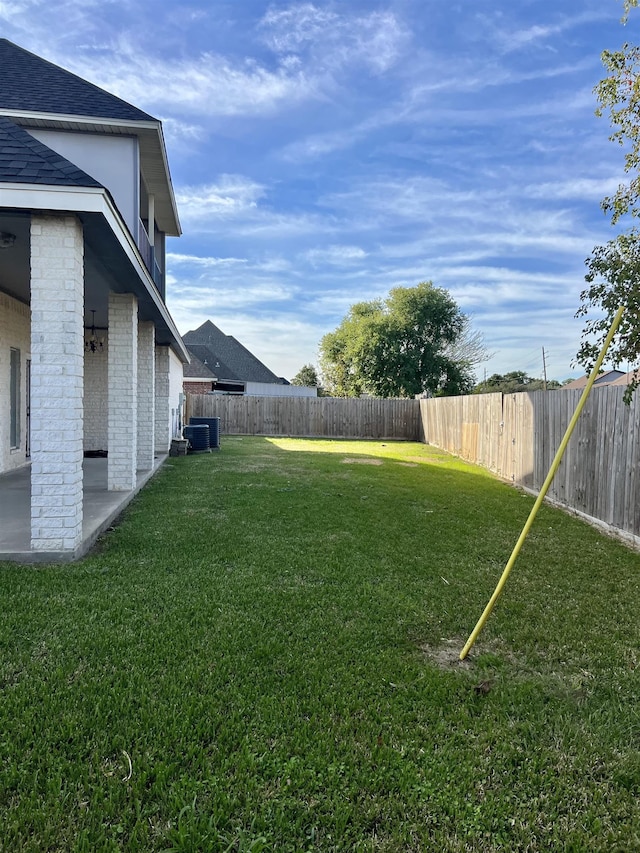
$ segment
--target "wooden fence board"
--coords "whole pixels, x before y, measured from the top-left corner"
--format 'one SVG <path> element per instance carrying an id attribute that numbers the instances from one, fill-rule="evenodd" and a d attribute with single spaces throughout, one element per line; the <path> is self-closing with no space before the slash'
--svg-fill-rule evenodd
<path id="1" fill-rule="evenodd" d="M 187 395 L 187 417 L 221 417 L 221 434 L 284 435 L 317 437 L 420 440 L 420 406 L 418 401 L 413 399 L 268 397 L 212 395 Z"/>
<path id="2" fill-rule="evenodd" d="M 554 391 L 499 395 L 474 395 L 421 401 L 422 434 L 424 440 L 486 467 L 508 481 L 540 491 L 582 392 L 563 389 Z M 624 387 L 609 386 L 593 389 L 567 448 L 565 455 L 548 493 L 550 498 L 633 537 L 640 537 L 640 400 L 636 398 L 629 408 L 623 402 Z"/>

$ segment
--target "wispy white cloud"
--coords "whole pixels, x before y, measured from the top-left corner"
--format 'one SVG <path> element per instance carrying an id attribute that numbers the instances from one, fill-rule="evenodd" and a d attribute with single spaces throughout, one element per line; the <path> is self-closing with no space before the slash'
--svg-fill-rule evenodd
<path id="1" fill-rule="evenodd" d="M 313 85 L 302 70 L 284 64 L 272 71 L 251 57 L 239 63 L 211 51 L 184 59 L 159 57 L 141 54 L 128 38 L 121 38 L 116 51 L 106 63 L 103 56 L 86 56 L 72 64 L 82 67 L 83 73 L 103 87 L 151 112 L 184 116 L 230 117 L 246 115 L 262 115 L 272 113 L 284 104 L 288 106 L 309 97 L 313 90 Z"/>
<path id="2" fill-rule="evenodd" d="M 264 40 L 275 52 L 285 54 L 309 53 L 313 58 L 313 66 L 328 71 L 355 64 L 363 64 L 378 74 L 388 70 L 400 57 L 409 37 L 408 31 L 392 11 L 374 11 L 361 15 L 317 6 L 309 1 L 280 8 L 271 6 L 260 23 Z"/>
<path id="3" fill-rule="evenodd" d="M 499 17 L 480 14 L 475 17 L 482 26 L 483 38 L 488 39 L 505 54 L 521 51 L 526 48 L 536 47 L 557 52 L 561 46 L 557 42 L 569 33 L 586 24 L 611 20 L 605 9 L 593 9 L 581 8 L 573 14 L 556 16 L 550 21 L 522 26 L 511 18 L 512 23 L 507 23 Z"/>
<path id="4" fill-rule="evenodd" d="M 220 175 L 215 182 L 204 185 L 178 188 L 176 192 L 178 207 L 182 221 L 189 226 L 191 233 L 232 234 L 236 237 L 250 237 L 262 240 L 277 238 L 288 239 L 299 236 L 323 233 L 338 233 L 341 227 L 329 213 L 323 215 L 306 211 L 283 211 L 271 203 L 267 186 L 242 175 Z"/>
<path id="5" fill-rule="evenodd" d="M 265 195 L 266 190 L 265 186 L 244 176 L 224 174 L 219 176 L 217 182 L 198 186 L 188 186 L 177 188 L 176 199 L 183 219 L 208 219 L 212 217 L 226 219 L 235 218 L 257 208 L 258 201 Z"/>
<path id="6" fill-rule="evenodd" d="M 361 247 L 350 245 L 340 245 L 336 244 L 320 248 L 314 248 L 307 251 L 303 256 L 309 262 L 314 265 L 328 264 L 335 265 L 347 264 L 360 261 L 367 257 L 367 253 Z"/>
<path id="7" fill-rule="evenodd" d="M 184 265 L 208 269 L 213 268 L 234 266 L 248 263 L 247 258 L 240 258 L 228 257 L 224 258 L 210 257 L 205 257 L 169 252 L 166 259 L 168 267 L 182 266 Z"/>
<path id="8" fill-rule="evenodd" d="M 191 282 L 185 283 L 172 276 L 169 282 L 172 302 L 178 305 L 178 311 L 198 311 L 202 314 L 206 312 L 206 305 L 216 313 L 221 310 L 228 311 L 247 308 L 257 304 L 270 305 L 274 302 L 283 302 L 291 299 L 292 295 L 291 289 L 276 281 L 255 282 L 249 285 L 244 282 L 237 281 L 234 285 L 218 281 L 214 278 L 207 278 L 203 288 L 202 282 Z"/>

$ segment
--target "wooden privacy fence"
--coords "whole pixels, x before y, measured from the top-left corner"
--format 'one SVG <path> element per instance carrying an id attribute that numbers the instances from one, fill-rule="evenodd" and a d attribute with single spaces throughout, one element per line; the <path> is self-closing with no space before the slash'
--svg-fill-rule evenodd
<path id="1" fill-rule="evenodd" d="M 277 397 L 207 395 L 186 395 L 186 423 L 189 417 L 220 417 L 221 434 L 268 435 L 285 435 L 305 437 L 356 438 L 420 440 L 420 410 L 418 401 L 410 399 Z"/>
<path id="2" fill-rule="evenodd" d="M 533 406 L 530 394 L 498 394 L 493 394 L 420 400 L 423 436 L 423 440 L 489 469 L 503 478 L 533 489 Z"/>
<path id="3" fill-rule="evenodd" d="M 580 397 L 581 390 L 562 390 L 504 395 L 500 394 L 421 400 L 422 439 L 493 471 L 503 478 L 539 492 Z M 608 386 L 593 389 L 567 448 L 564 458 L 548 493 L 549 498 L 637 540 L 640 534 L 640 401 L 636 398 L 629 407 L 623 403 L 624 387 Z"/>

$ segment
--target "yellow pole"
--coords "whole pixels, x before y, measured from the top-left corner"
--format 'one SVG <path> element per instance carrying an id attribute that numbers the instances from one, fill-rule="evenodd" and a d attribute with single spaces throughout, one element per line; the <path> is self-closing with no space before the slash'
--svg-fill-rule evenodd
<path id="1" fill-rule="evenodd" d="M 600 353 L 587 382 L 577 406 L 554 458 L 548 474 L 498 583 L 493 594 L 459 656 L 460 660 L 464 660 L 487 620 L 504 586 L 512 568 L 560 464 L 570 438 L 604 360 L 606 353 L 617 330 L 625 309 L 621 305 L 615 316 Z"/>

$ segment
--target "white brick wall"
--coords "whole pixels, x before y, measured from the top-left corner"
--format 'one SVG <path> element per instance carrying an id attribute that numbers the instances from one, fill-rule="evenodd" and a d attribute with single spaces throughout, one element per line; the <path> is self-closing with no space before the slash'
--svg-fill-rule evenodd
<path id="1" fill-rule="evenodd" d="M 25 449 L 26 435 L 26 385 L 27 361 L 30 357 L 31 342 L 30 337 L 30 308 L 7 295 L 0 293 L 0 473 L 14 469 L 26 463 Z M 20 399 L 21 403 L 20 420 L 20 445 L 18 449 L 11 449 L 10 444 L 10 351 L 12 347 L 20 350 Z"/>
<path id="2" fill-rule="evenodd" d="M 33 550 L 74 551 L 82 537 L 83 379 L 84 332 L 83 327 L 84 307 L 83 236 L 80 221 L 74 216 L 33 216 L 31 223 L 31 454 L 31 546 Z"/>
<path id="3" fill-rule="evenodd" d="M 169 393 L 170 388 L 169 375 L 170 371 L 169 346 L 156 346 L 155 351 L 155 449 L 157 453 L 164 454 L 169 451 L 171 436 L 170 430 L 171 420 Z"/>
<path id="4" fill-rule="evenodd" d="M 138 386 L 137 375 L 138 337 L 137 300 L 133 294 L 119 294 L 111 292 L 109 296 L 109 319 L 108 392 L 109 396 L 108 417 L 108 489 L 114 491 L 134 489 L 136 484 L 137 452 L 137 396 Z"/>
<path id="5" fill-rule="evenodd" d="M 138 400 L 137 423 L 137 468 L 142 471 L 152 469 L 154 464 L 155 380 L 155 327 L 153 322 L 146 321 L 139 323 L 138 330 Z"/>
<path id="6" fill-rule="evenodd" d="M 108 337 L 106 331 L 100 331 L 100 337 L 104 337 L 104 349 L 95 353 L 85 352 L 84 367 L 84 450 L 108 450 Z"/>

